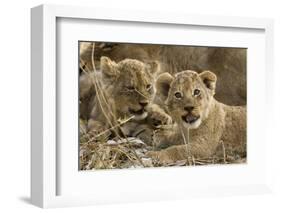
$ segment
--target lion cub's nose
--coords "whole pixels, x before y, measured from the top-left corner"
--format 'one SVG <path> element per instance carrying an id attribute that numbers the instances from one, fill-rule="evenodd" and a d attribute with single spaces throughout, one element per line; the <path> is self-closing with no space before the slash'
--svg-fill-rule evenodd
<path id="1" fill-rule="evenodd" d="M 143 108 L 148 105 L 148 101 L 141 101 L 143 102 L 139 102 L 139 103 Z"/>
<path id="2" fill-rule="evenodd" d="M 189 112 L 190 112 L 195 108 L 192 106 L 188 106 L 184 107 L 184 110 L 188 111 Z"/>

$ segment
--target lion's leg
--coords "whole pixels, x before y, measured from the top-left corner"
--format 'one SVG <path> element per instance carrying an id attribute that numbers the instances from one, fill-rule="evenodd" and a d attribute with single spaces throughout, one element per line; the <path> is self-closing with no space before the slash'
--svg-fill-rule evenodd
<path id="1" fill-rule="evenodd" d="M 149 124 L 156 127 L 160 125 L 168 125 L 172 124 L 172 119 L 161 107 L 156 104 L 152 104 L 148 107 L 147 112 L 148 110 L 148 117 L 147 119 Z"/>
<path id="2" fill-rule="evenodd" d="M 177 125 L 173 124 L 175 125 L 166 125 L 154 131 L 153 136 L 153 143 L 154 149 L 163 149 L 173 145 L 178 145 L 183 143 L 182 138 L 182 137 L 177 130 Z"/>
<path id="3" fill-rule="evenodd" d="M 190 157 L 199 158 L 206 158 L 210 157 L 213 153 L 214 151 L 213 147 L 208 147 L 208 145 L 204 142 L 200 142 L 202 143 L 195 143 L 184 145 L 175 145 L 163 150 L 157 151 L 152 152 L 148 153 L 148 156 L 157 159 L 161 162 L 165 163 L 169 163 L 181 160 L 186 160 Z"/>

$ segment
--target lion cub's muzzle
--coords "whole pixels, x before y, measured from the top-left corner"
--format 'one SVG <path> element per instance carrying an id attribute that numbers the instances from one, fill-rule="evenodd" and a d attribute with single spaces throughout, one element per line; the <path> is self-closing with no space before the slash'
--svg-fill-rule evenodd
<path id="1" fill-rule="evenodd" d="M 140 104 L 139 102 L 140 108 L 136 110 L 134 109 L 129 108 L 128 110 L 130 114 L 134 115 L 136 120 L 141 120 L 145 118 L 146 118 L 147 114 L 146 107 L 148 104 L 148 102 L 140 102 Z"/>
<path id="2" fill-rule="evenodd" d="M 193 115 L 195 114 L 191 112 L 195 109 L 194 108 L 193 106 L 186 106 L 188 107 L 184 107 L 184 109 L 187 113 L 182 116 L 182 120 L 187 123 L 190 124 L 192 124 L 196 122 L 200 117 L 199 115 Z"/>

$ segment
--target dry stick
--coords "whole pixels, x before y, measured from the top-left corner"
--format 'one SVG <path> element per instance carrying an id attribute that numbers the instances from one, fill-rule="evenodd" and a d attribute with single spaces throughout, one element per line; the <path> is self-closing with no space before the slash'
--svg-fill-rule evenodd
<path id="1" fill-rule="evenodd" d="M 103 108 L 100 97 L 101 96 L 106 107 L 107 107 L 107 111 L 110 113 L 114 120 L 114 123 L 118 123 L 117 119 L 115 115 L 111 110 L 103 92 L 99 83 L 96 78 L 94 84 L 98 97 L 97 95 L 99 104 L 100 102 L 100 106 L 102 109 L 103 113 L 111 127 L 111 130 L 113 130 L 115 134 L 116 134 L 119 139 L 121 139 L 120 135 L 118 133 L 115 129 L 114 126 L 111 121 L 109 117 L 106 114 L 104 109 L 103 111 Z M 93 70 L 95 73 L 96 75 L 96 70 L 94 60 L 94 55 L 95 43 L 93 43 L 91 59 L 92 59 L 92 64 Z M 121 126 L 119 125 L 115 125 L 115 127 L 117 126 Z M 123 125 L 125 123 L 124 121 Z M 129 121 L 128 119 L 127 122 Z M 120 129 L 122 132 L 121 128 Z"/>
<path id="2" fill-rule="evenodd" d="M 104 112 L 104 109 L 102 105 L 101 104 L 100 98 L 99 95 L 100 95 L 98 90 L 97 85 L 99 83 L 95 82 L 96 80 L 97 79 L 90 77 L 92 76 L 88 76 L 91 78 L 92 82 L 95 87 L 95 88 L 97 95 L 98 101 L 100 105 L 102 111 Z M 81 67 L 82 71 L 87 74 L 89 74 L 89 72 L 85 70 L 85 69 Z M 106 99 L 105 100 L 106 102 Z"/>
<path id="3" fill-rule="evenodd" d="M 105 110 L 102 104 L 100 95 L 103 96 L 103 100 L 105 104 L 105 105 L 107 108 L 107 110 L 109 113 L 112 113 L 108 106 L 108 104 L 101 89 L 100 87 L 99 89 L 99 85 L 98 82 L 96 78 L 94 78 L 94 86 L 96 91 L 96 95 L 101 109 L 103 114 L 107 120 L 108 123 L 112 126 L 114 125 L 112 124 L 110 119 L 107 115 L 107 112 L 105 112 Z M 93 43 L 91 59 L 92 59 L 92 64 L 93 70 L 97 77 L 97 74 L 94 61 L 94 55 L 95 43 Z"/>
<path id="4" fill-rule="evenodd" d="M 131 116 L 131 117 L 125 120 L 114 126 L 113 126 L 110 128 L 98 134 L 89 141 L 87 142 L 93 142 L 94 140 L 95 139 L 101 136 L 102 135 L 103 135 L 117 127 L 119 127 L 124 124 L 126 123 L 135 117 L 136 116 Z"/>
<path id="5" fill-rule="evenodd" d="M 113 148 L 114 151 L 114 149 L 122 153 L 132 162 L 134 162 L 134 161 L 129 154 L 125 151 L 124 151 L 120 148 Z"/>
<path id="6" fill-rule="evenodd" d="M 92 157 L 90 161 L 92 160 L 93 156 L 95 154 L 96 154 L 100 161 L 100 163 L 101 161 L 105 169 L 106 167 L 101 157 L 97 151 L 93 151 L 92 153 L 93 153 Z M 84 166 L 88 166 L 89 164 L 89 162 L 86 162 L 88 163 Z M 90 163 L 92 164 L 93 162 L 93 161 Z M 93 168 L 93 167 L 92 166 L 92 168 Z"/>
<path id="7" fill-rule="evenodd" d="M 93 42 L 92 57 L 92 65 L 95 72 L 96 72 L 96 70 L 94 62 L 94 48 L 95 44 Z M 137 154 L 133 148 L 132 149 L 131 147 L 132 151 L 139 162 L 144 166 L 143 162 L 142 161 Z M 123 139 L 121 137 L 115 129 L 116 128 L 112 127 L 111 128 L 115 133 L 119 139 Z M 108 110 L 109 112 L 112 116 L 116 123 L 117 120 L 116 117 L 109 108 Z M 103 93 L 101 92 L 101 95 L 106 105 L 107 107 L 108 105 L 108 104 L 105 97 Z M 96 82 L 95 86 L 98 87 L 99 90 L 102 91 L 98 82 L 96 80 L 95 84 Z M 123 134 L 129 145 L 130 146 L 129 142 L 125 134 L 123 133 L 121 127 L 120 130 Z M 108 120 L 110 125 L 113 126 L 110 120 L 111 119 L 106 119 Z M 127 119 L 125 123 L 124 121 L 123 124 L 124 124 L 133 118 L 129 118 L 131 119 Z M 117 125 L 114 127 L 119 126 L 121 126 L 119 125 L 121 124 Z M 103 114 L 105 114 L 104 112 L 103 110 Z M 106 114 L 105 117 L 107 117 Z"/>
<path id="8" fill-rule="evenodd" d="M 147 96 L 146 96 L 138 90 L 136 89 L 134 89 L 136 92 L 145 98 L 149 99 L 148 98 Z"/>
<path id="9" fill-rule="evenodd" d="M 96 85 L 98 84 L 91 78 L 93 85 L 94 83 L 95 89 L 97 94 L 98 102 L 103 113 L 110 125 L 113 126 L 110 120 L 111 119 L 107 117 L 104 109 L 100 100 L 98 89 Z M 86 71 L 85 71 L 82 67 L 82 71 L 85 73 L 89 73 Z M 107 110 L 111 113 L 112 113 L 111 110 Z M 104 96 L 104 100 L 106 103 L 106 100 Z"/>
<path id="10" fill-rule="evenodd" d="M 199 158 L 195 160 L 198 162 L 203 162 L 208 163 L 212 162 L 213 159 L 209 158 Z"/>
<path id="11" fill-rule="evenodd" d="M 197 165 L 202 165 L 211 164 L 213 162 L 211 161 L 205 161 L 207 162 L 203 161 L 200 161 L 196 160 Z"/>
<path id="12" fill-rule="evenodd" d="M 102 96 L 104 102 L 108 107 L 108 104 L 104 95 L 102 92 L 101 87 L 100 89 L 99 84 L 96 78 L 91 78 L 92 82 L 93 83 L 95 88 L 98 101 L 99 104 L 103 114 L 107 120 L 110 125 L 113 126 L 110 119 L 106 114 L 105 109 L 103 108 L 100 95 Z M 94 44 L 93 42 L 92 53 L 92 64 L 94 73 L 97 74 L 94 62 Z M 106 169 L 106 167 L 103 161 L 100 157 L 98 153 L 97 152 L 98 159 L 99 157 L 102 162 L 103 165 Z M 117 132 L 116 132 L 114 127 L 111 129 L 113 129 L 117 136 L 121 139 L 121 138 Z M 90 72 L 88 72 L 82 67 L 81 67 L 83 71 L 84 72 L 88 74 Z M 109 113 L 110 113 L 115 117 L 111 111 L 112 110 L 108 109 Z M 92 142 L 93 140 L 92 138 L 90 142 L 89 140 L 88 143 Z M 101 95 L 100 93 L 101 91 Z"/>
<path id="13" fill-rule="evenodd" d="M 81 129 L 83 134 L 79 137 L 82 139 L 87 139 L 88 140 L 87 143 L 91 138 L 87 132 L 88 131 L 84 131 L 83 128 L 80 127 L 80 131 Z M 81 141 L 81 140 L 80 139 L 80 141 Z"/>
<path id="14" fill-rule="evenodd" d="M 190 159 L 189 159 L 191 155 L 190 151 L 188 147 L 189 141 L 189 129 L 188 127 L 186 132 L 184 129 L 184 127 L 182 122 L 179 118 L 180 128 L 181 134 L 186 148 L 187 154 L 187 158 L 189 165 L 190 163 Z"/>
<path id="15" fill-rule="evenodd" d="M 101 108 L 102 112 L 105 117 L 107 121 L 110 125 L 112 127 L 114 127 L 113 123 L 112 123 L 110 118 L 107 115 L 107 114 L 104 109 L 102 105 L 101 97 L 103 100 L 103 104 L 104 102 L 106 109 L 107 107 L 107 112 L 110 113 L 114 120 L 114 123 L 118 123 L 116 118 L 114 114 L 109 107 L 109 105 L 107 101 L 99 83 L 97 79 L 95 78 L 93 83 L 94 83 L 95 88 L 97 95 L 98 101 Z M 91 59 L 92 59 L 92 65 L 94 73 L 97 74 L 96 71 L 94 60 L 94 55 L 95 43 L 93 43 Z M 118 137 L 120 140 L 121 138 L 118 133 L 115 129 L 116 128 L 111 128 Z"/>
<path id="16" fill-rule="evenodd" d="M 192 154 L 192 160 L 194 167 L 196 164 L 196 162 L 194 156 Z"/>
<path id="17" fill-rule="evenodd" d="M 139 157 L 137 153 L 135 152 L 134 148 L 132 148 L 131 144 L 130 144 L 128 139 L 125 135 L 125 139 L 128 143 L 128 145 L 131 150 L 135 156 L 136 158 L 143 167 L 145 167 L 144 163 L 142 161 Z"/>
<path id="18" fill-rule="evenodd" d="M 115 124 L 117 120 L 115 116 L 109 107 L 109 105 L 102 90 L 98 81 L 95 77 L 94 79 L 94 84 L 97 95 L 98 101 L 101 108 L 102 112 L 105 117 L 107 121 L 110 125 L 111 126 L 111 130 L 113 130 L 117 136 L 121 139 L 121 138 L 118 133 L 115 129 L 116 126 L 119 126 L 117 125 L 113 125 L 110 118 L 108 117 L 102 104 L 101 98 L 103 99 L 103 103 L 104 103 L 106 108 L 107 108 L 108 113 L 110 113 L 113 118 L 115 122 Z M 97 74 L 94 61 L 94 54 L 95 44 L 93 43 L 91 59 L 92 59 L 92 65 L 94 73 Z"/>
<path id="19" fill-rule="evenodd" d="M 96 70 L 94 62 L 94 49 L 95 45 L 93 42 L 92 55 L 92 65 L 95 72 L 96 72 Z M 133 148 L 132 151 L 135 155 L 136 157 L 143 166 L 144 166 L 143 162 L 142 161 L 137 154 Z M 119 139 L 121 139 L 120 135 L 118 133 L 115 129 L 114 127 L 113 130 Z M 117 120 L 115 116 L 111 111 L 110 108 L 108 111 L 112 114 L 112 118 L 113 117 L 116 122 Z M 101 91 L 101 95 L 102 95 L 105 102 L 108 107 L 108 104 L 102 92 Z M 120 130 L 123 134 L 128 143 L 129 143 L 129 142 L 125 134 L 123 133 L 121 127 Z M 110 121 L 110 125 L 113 126 L 111 122 Z M 98 84 L 97 82 L 97 86 L 99 86 Z"/>
<path id="20" fill-rule="evenodd" d="M 111 125 L 112 125 L 109 118 L 107 117 L 104 109 L 100 100 L 99 93 L 97 86 L 97 82 L 95 82 L 96 79 L 95 78 L 93 79 L 90 75 L 89 77 L 91 78 L 92 82 L 95 87 L 96 92 L 98 100 L 98 102 L 103 113 L 110 124 Z M 89 71 L 86 71 L 82 66 L 81 68 L 84 73 L 89 74 Z M 89 138 L 90 141 L 90 137 L 88 136 L 86 137 Z M 94 67 L 94 72 L 96 71 Z M 86 64 L 85 67 L 87 68 Z"/>
<path id="21" fill-rule="evenodd" d="M 102 107 L 102 111 L 107 120 L 111 126 L 113 126 L 110 120 L 107 116 L 104 109 L 103 110 L 102 103 L 100 101 L 99 92 L 101 92 L 101 95 L 107 107 L 108 105 L 108 104 L 104 95 L 99 87 L 98 89 L 99 85 L 96 78 L 94 84 L 96 90 L 98 101 L 100 104 L 101 109 Z M 96 70 L 94 62 L 94 51 L 95 45 L 93 42 L 92 53 L 92 64 L 94 72 L 96 73 Z M 139 162 L 144 166 L 143 162 L 142 161 L 137 154 L 133 148 L 132 151 L 135 155 Z M 117 120 L 115 116 L 111 111 L 112 110 L 108 109 L 109 113 L 111 113 L 111 114 L 115 121 Z M 114 127 L 113 130 L 117 136 L 117 137 L 121 139 L 121 138 L 117 131 L 116 131 Z M 126 140 L 129 142 L 124 133 L 123 135 L 124 135 Z M 120 127 L 120 129 L 122 133 L 122 129 Z M 101 91 L 98 91 L 99 90 Z"/>
<path id="22" fill-rule="evenodd" d="M 105 165 L 105 163 L 102 158 L 98 152 L 97 150 L 95 153 L 99 159 L 100 161 L 101 162 L 102 162 L 103 167 L 106 168 L 108 167 Z"/>
<path id="23" fill-rule="evenodd" d="M 222 148 L 223 152 L 223 158 L 225 165 L 227 163 L 226 158 L 226 153 L 224 143 L 221 139 Z"/>

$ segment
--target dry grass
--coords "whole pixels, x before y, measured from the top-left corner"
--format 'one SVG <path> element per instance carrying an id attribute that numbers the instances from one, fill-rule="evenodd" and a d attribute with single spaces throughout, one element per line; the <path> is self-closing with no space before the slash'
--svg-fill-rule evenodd
<path id="1" fill-rule="evenodd" d="M 148 161 L 145 159 L 141 159 L 144 152 L 147 151 L 144 143 L 136 139 L 130 139 L 130 141 L 127 137 L 123 137 L 118 133 L 122 131 L 120 126 L 124 124 L 133 118 L 133 117 L 123 120 L 116 117 L 110 105 L 109 105 L 101 86 L 101 84 L 98 79 L 94 78 L 92 82 L 95 88 L 97 101 L 102 112 L 106 120 L 110 127 L 105 131 L 95 135 L 91 135 L 91 133 L 86 133 L 85 129 L 83 125 L 86 121 L 80 121 L 80 169 L 94 169 L 121 168 L 136 167 L 140 166 L 145 167 L 146 165 L 150 166 Z M 92 64 L 93 70 L 85 69 L 85 66 L 80 66 L 85 73 L 94 72 L 96 75 L 97 73 L 95 66 L 94 57 L 95 49 L 95 45 L 93 42 L 92 51 Z M 111 140 L 108 141 L 108 138 L 111 132 L 114 132 L 116 136 L 115 141 Z"/>
<path id="2" fill-rule="evenodd" d="M 87 127 L 87 122 L 83 120 L 80 120 L 80 154 L 79 158 L 80 162 L 80 170 L 112 169 L 153 167 L 172 166 L 191 166 L 200 165 L 219 164 L 240 163 L 245 162 L 245 159 L 237 159 L 231 155 L 227 155 L 225 151 L 224 144 L 221 143 L 222 156 L 216 156 L 206 159 L 187 158 L 187 160 L 177 161 L 173 163 L 167 164 L 160 162 L 156 159 L 152 159 L 146 156 L 146 152 L 153 150 L 153 147 L 147 145 L 137 138 L 132 138 L 122 137 L 119 133 L 121 130 L 120 126 L 121 126 L 127 122 L 132 118 L 121 120 L 115 116 L 110 105 L 108 103 L 103 90 L 101 88 L 101 84 L 98 79 L 94 78 L 93 77 L 92 82 L 95 88 L 97 100 L 102 112 L 110 126 L 106 131 L 102 132 L 97 135 L 93 135 L 87 132 L 86 125 Z M 95 44 L 93 42 L 92 53 L 92 64 L 93 70 L 91 70 L 80 61 L 81 65 L 80 66 L 84 73 L 92 72 L 97 73 L 95 66 L 94 57 Z M 186 145 L 189 143 L 189 135 L 183 133 L 183 138 Z M 109 138 L 111 132 L 113 132 L 116 138 Z"/>
<path id="3" fill-rule="evenodd" d="M 81 170 L 97 169 L 130 168 L 138 168 L 149 167 L 153 166 L 152 164 L 152 160 L 146 157 L 145 154 L 149 149 L 143 142 L 138 139 L 134 138 L 126 138 L 128 139 L 110 140 L 106 142 L 84 143 L 80 143 L 80 166 Z"/>
<path id="4" fill-rule="evenodd" d="M 204 165 L 225 164 L 242 163 L 246 162 L 246 159 L 238 159 L 233 156 L 226 154 L 223 143 L 221 145 L 222 155 L 218 156 L 214 156 L 209 158 L 204 159 L 194 158 L 188 158 L 185 160 L 178 161 L 168 164 L 160 162 L 156 159 L 152 159 L 146 155 L 147 152 L 152 150 L 153 146 L 149 146 L 140 140 L 136 138 L 126 138 L 120 139 L 116 137 L 112 139 L 105 138 L 97 141 L 94 141 L 90 135 L 86 136 L 85 134 L 81 136 L 80 147 L 80 170 L 113 169 L 134 168 L 157 167 L 187 166 L 200 166 Z"/>

